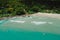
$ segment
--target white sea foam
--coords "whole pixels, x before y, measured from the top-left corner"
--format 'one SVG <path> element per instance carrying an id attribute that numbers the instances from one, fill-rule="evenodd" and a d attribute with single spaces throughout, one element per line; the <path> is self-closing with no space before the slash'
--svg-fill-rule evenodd
<path id="1" fill-rule="evenodd" d="M 4 20 L 1 20 L 0 23 L 4 22 Z"/>
<path id="2" fill-rule="evenodd" d="M 53 22 L 48 22 L 48 24 L 53 24 Z"/>
<path id="3" fill-rule="evenodd" d="M 32 18 L 31 15 L 30 18 Z"/>
<path id="4" fill-rule="evenodd" d="M 30 22 L 33 23 L 37 25 L 44 24 L 48 23 L 47 22 L 43 22 L 39 21 L 41 22 L 34 21 Z"/>
<path id="5" fill-rule="evenodd" d="M 25 23 L 25 21 L 20 21 L 10 20 L 12 22 L 21 23 Z"/>
<path id="6" fill-rule="evenodd" d="M 3 22 L 1 21 L 0 21 L 1 24 Z"/>

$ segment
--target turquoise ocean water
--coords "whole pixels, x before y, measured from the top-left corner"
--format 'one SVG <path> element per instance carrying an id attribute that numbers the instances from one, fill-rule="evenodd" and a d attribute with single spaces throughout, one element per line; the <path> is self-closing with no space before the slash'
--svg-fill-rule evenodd
<path id="1" fill-rule="evenodd" d="M 33 16 L 29 17 L 16 17 L 8 19 L 2 20 L 0 22 L 0 40 L 60 40 L 60 19 L 52 18 L 44 17 Z"/>

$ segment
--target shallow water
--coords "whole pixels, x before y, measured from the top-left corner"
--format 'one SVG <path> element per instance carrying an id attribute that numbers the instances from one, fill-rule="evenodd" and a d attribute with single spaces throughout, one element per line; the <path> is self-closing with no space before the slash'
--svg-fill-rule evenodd
<path id="1" fill-rule="evenodd" d="M 32 16 L 30 17 L 14 17 L 9 19 L 3 20 L 0 21 L 0 40 L 60 40 L 60 19 L 50 18 L 46 17 Z"/>

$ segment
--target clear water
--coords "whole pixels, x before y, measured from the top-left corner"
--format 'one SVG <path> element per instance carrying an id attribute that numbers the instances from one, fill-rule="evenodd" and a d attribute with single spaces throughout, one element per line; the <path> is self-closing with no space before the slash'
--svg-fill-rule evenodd
<path id="1" fill-rule="evenodd" d="M 60 40 L 60 19 L 50 18 L 46 17 L 32 16 L 30 17 L 16 17 L 8 19 L 2 20 L 0 22 L 0 40 Z"/>

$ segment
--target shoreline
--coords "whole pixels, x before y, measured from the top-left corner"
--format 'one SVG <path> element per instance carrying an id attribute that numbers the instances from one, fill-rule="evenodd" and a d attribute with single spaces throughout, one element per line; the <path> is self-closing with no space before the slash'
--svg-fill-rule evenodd
<path id="1" fill-rule="evenodd" d="M 44 17 L 55 18 L 60 19 L 60 14 L 56 14 L 48 13 L 41 13 L 40 12 L 36 13 L 27 15 L 28 17 L 31 16 L 37 16 Z M 0 20 L 2 20 L 11 18 L 13 17 L 1 17 Z M 19 16 L 12 16 L 15 17 L 26 17 L 26 15 L 21 15 Z"/>

